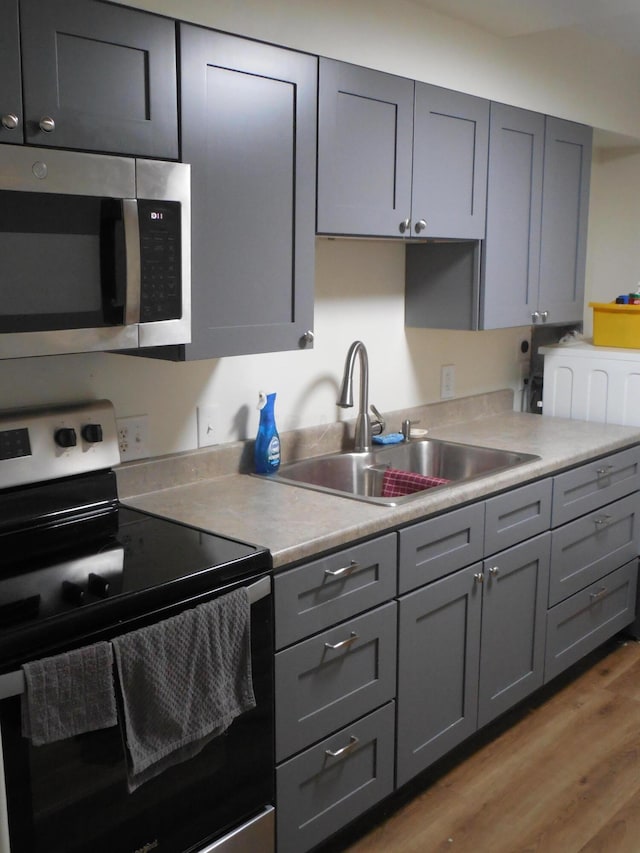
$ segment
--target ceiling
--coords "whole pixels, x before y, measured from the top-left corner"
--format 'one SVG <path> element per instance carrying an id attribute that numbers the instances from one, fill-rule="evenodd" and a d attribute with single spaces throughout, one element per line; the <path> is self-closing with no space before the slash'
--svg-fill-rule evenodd
<path id="1" fill-rule="evenodd" d="M 503 37 L 521 36 L 550 30 L 567 29 L 579 31 L 609 41 L 635 55 L 640 57 L 640 0 L 414 0 L 421 4 L 439 12 L 475 25 Z"/>

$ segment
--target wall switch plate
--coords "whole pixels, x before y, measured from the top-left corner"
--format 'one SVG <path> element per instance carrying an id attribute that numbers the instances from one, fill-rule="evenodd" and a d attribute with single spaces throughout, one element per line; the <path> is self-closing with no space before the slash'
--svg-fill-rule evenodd
<path id="1" fill-rule="evenodd" d="M 205 404 L 197 407 L 197 427 L 198 447 L 200 448 L 213 445 L 219 443 L 220 425 L 219 406 L 216 404 Z"/>
<path id="2" fill-rule="evenodd" d="M 447 399 L 455 397 L 455 364 L 441 365 L 441 389 L 440 393 L 441 399 Z"/>
<path id="3" fill-rule="evenodd" d="M 118 441 L 121 460 L 123 462 L 149 457 L 148 442 L 148 420 L 147 415 L 134 416 L 121 418 L 116 419 Z"/>

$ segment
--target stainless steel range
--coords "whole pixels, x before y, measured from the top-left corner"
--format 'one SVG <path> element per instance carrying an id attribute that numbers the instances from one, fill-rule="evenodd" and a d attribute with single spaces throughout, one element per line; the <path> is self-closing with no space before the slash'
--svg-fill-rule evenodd
<path id="1" fill-rule="evenodd" d="M 110 402 L 100 401 L 52 409 L 8 412 L 0 416 L 0 853 L 133 853 L 154 850 L 176 853 L 237 849 L 264 853 L 273 849 L 273 707 L 271 559 L 266 550 L 121 506 L 113 466 L 119 462 L 115 417 Z M 249 603 L 250 669 L 255 706 L 237 715 L 223 732 L 211 737 L 193 757 L 182 760 L 130 791 L 130 748 L 121 671 L 112 669 L 118 725 L 85 731 L 39 745 L 24 733 L 23 716 L 31 712 L 24 678 L 31 664 L 50 665 L 91 648 L 107 648 L 123 637 L 137 637 L 222 602 L 241 589 Z M 195 672 L 196 686 L 206 674 Z"/>

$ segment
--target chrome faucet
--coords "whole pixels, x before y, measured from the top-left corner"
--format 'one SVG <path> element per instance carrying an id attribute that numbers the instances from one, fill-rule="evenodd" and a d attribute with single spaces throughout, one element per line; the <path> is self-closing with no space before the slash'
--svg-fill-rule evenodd
<path id="1" fill-rule="evenodd" d="M 368 401 L 368 357 L 366 348 L 363 342 L 355 341 L 351 345 L 347 354 L 340 396 L 336 404 L 343 409 L 353 407 L 353 373 L 357 355 L 360 361 L 360 384 L 359 409 L 355 427 L 354 452 L 365 452 L 371 449 L 371 436 L 382 432 L 385 425 L 378 411 L 372 406 L 376 419 L 372 426 L 368 413 L 369 406 Z"/>

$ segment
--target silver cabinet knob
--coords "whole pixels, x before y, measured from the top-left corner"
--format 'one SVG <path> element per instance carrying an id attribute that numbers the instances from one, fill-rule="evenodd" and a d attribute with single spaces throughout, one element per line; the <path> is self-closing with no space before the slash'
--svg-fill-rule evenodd
<path id="1" fill-rule="evenodd" d="M 495 566 L 490 568 L 489 569 L 489 574 L 494 577 L 498 575 L 499 573 L 499 568 Z"/>
<path id="2" fill-rule="evenodd" d="M 415 229 L 416 233 L 420 233 L 424 230 L 426 229 L 427 225 L 426 221 L 424 219 L 420 219 L 415 225 Z"/>
<path id="3" fill-rule="evenodd" d="M 18 116 L 12 113 L 2 115 L 1 122 L 4 128 L 11 130 L 16 128 L 19 124 L 19 120 Z"/>
<path id="4" fill-rule="evenodd" d="M 548 319 L 549 313 L 548 311 L 544 311 L 540 313 L 541 318 L 543 323 L 546 323 Z"/>
<path id="5" fill-rule="evenodd" d="M 40 129 L 44 132 L 49 133 L 53 132 L 55 129 L 55 123 L 54 119 L 48 116 L 45 116 L 40 120 L 39 125 Z"/>
<path id="6" fill-rule="evenodd" d="M 537 323 L 540 319 L 541 314 L 537 311 L 536 311 L 531 314 L 532 322 L 533 324 Z"/>
<path id="7" fill-rule="evenodd" d="M 308 345 L 313 344 L 315 336 L 312 330 L 308 330 L 300 337 L 300 347 L 304 347 Z"/>
<path id="8" fill-rule="evenodd" d="M 411 222 L 410 218 L 407 218 L 400 222 L 399 226 L 399 230 L 401 234 L 403 234 L 408 231 L 409 231 L 411 226 Z"/>
<path id="9" fill-rule="evenodd" d="M 484 579 L 484 576 L 482 572 L 477 572 L 479 573 L 474 573 L 474 579 L 476 583 L 483 583 Z"/>

